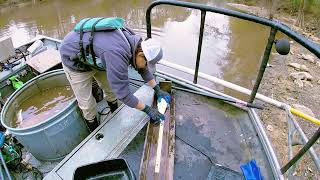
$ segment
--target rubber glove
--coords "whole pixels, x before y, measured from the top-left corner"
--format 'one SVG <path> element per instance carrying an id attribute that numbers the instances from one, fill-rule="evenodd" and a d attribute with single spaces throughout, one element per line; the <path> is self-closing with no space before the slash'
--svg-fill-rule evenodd
<path id="1" fill-rule="evenodd" d="M 165 120 L 165 116 L 158 111 L 158 110 L 147 105 L 145 105 L 145 107 L 142 111 L 146 113 L 148 113 L 146 114 L 150 117 L 150 121 L 153 123 L 158 123 L 162 120 Z"/>
<path id="2" fill-rule="evenodd" d="M 162 97 L 168 104 L 170 104 L 171 98 L 170 94 L 169 93 L 162 90 L 161 90 L 159 85 L 158 84 L 152 89 L 154 89 L 157 96 L 157 101 L 160 102 L 161 100 Z"/>

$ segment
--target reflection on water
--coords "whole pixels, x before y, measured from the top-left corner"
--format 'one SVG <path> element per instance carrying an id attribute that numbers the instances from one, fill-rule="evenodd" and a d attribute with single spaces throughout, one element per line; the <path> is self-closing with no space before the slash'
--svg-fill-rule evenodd
<path id="1" fill-rule="evenodd" d="M 74 98 L 73 92 L 70 86 L 65 86 L 61 87 L 56 87 L 45 90 L 39 93 L 34 95 L 23 102 L 17 109 L 17 114 L 12 122 L 12 127 L 24 128 L 29 127 L 44 121 L 53 116 L 59 113 L 69 105 L 69 104 Z"/>
<path id="2" fill-rule="evenodd" d="M 191 68 L 195 67 L 197 53 L 200 19 L 201 14 L 199 11 L 193 10 L 189 16 L 186 20 L 182 22 L 172 21 L 166 21 L 164 28 L 165 36 L 160 38 L 163 40 L 165 49 L 166 56 L 170 60 L 183 65 Z M 220 77 L 222 77 L 221 66 L 227 63 L 223 60 L 225 60 L 228 53 L 230 51 L 228 47 L 229 37 L 229 21 L 227 17 L 219 14 L 207 13 L 205 24 L 205 28 L 203 40 L 201 59 L 200 67 L 200 71 L 208 74 Z M 174 57 L 174 59 L 170 57 Z"/>
<path id="3" fill-rule="evenodd" d="M 145 22 L 145 15 L 146 9 L 151 0 L 116 0 L 95 0 L 87 1 L 81 0 L 75 1 L 69 0 L 41 1 L 33 0 L 16 6 L 0 9 L 0 36 L 8 35 L 12 36 L 15 47 L 34 37 L 38 34 L 41 34 L 61 39 L 72 29 L 76 22 L 85 17 L 100 16 L 117 16 L 125 18 L 128 26 L 132 28 L 141 36 L 146 37 Z M 208 12 L 206 17 L 203 44 L 200 67 L 200 71 L 208 74 L 213 75 L 252 89 L 254 83 L 264 47 L 267 39 L 268 29 L 259 25 L 213 13 Z M 191 68 L 195 67 L 196 56 L 201 13 L 197 10 L 186 9 L 177 7 L 159 6 L 152 11 L 152 19 L 153 37 L 157 37 L 164 44 L 165 59 Z M 222 0 L 197 0 L 196 2 L 212 5 L 223 5 Z M 192 76 L 177 72 L 164 67 L 159 67 L 160 70 L 165 70 L 188 79 L 193 80 Z M 198 83 L 223 90 L 225 89 L 200 79 Z M 225 92 L 233 94 L 227 90 Z"/>
<path id="4" fill-rule="evenodd" d="M 254 23 L 213 13 L 207 13 L 206 17 L 200 65 L 200 71 L 223 79 L 231 82 L 251 89 L 253 86 L 267 40 L 268 28 L 262 26 Z M 176 63 L 181 64 L 190 68 L 194 68 L 197 54 L 198 40 L 201 12 L 195 10 L 182 22 L 168 20 L 163 27 L 165 36 L 161 37 L 165 46 L 166 58 Z M 199 83 L 226 92 L 227 94 L 234 95 L 242 99 L 246 99 L 246 96 L 242 96 L 226 88 L 214 85 L 213 83 L 200 79 Z M 161 67 L 158 69 L 186 77 L 192 82 L 193 76 L 177 72 L 165 67 Z"/>
<path id="5" fill-rule="evenodd" d="M 234 18 L 230 18 L 230 41 L 227 47 L 231 50 L 226 58 L 229 62 L 222 68 L 223 74 L 223 78 L 232 80 L 233 83 L 240 84 L 248 88 L 252 89 L 253 87 L 255 78 L 256 78 L 266 44 L 269 32 L 269 29 L 263 26 L 243 20 L 239 20 Z M 227 90 L 228 95 L 233 93 Z"/>

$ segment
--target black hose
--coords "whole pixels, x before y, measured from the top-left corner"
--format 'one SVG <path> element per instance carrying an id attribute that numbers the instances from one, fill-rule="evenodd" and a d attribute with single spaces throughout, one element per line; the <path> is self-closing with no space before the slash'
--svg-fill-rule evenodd
<path id="1" fill-rule="evenodd" d="M 26 63 L 26 60 L 27 62 L 26 57 L 23 52 L 19 49 L 17 49 L 23 56 L 23 57 Z"/>

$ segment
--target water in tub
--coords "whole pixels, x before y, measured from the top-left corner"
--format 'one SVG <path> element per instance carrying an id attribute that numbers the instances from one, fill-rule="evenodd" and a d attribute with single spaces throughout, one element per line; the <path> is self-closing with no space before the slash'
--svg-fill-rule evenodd
<path id="1" fill-rule="evenodd" d="M 44 90 L 39 93 L 32 96 L 20 104 L 20 105 L 17 109 L 17 113 L 12 122 L 12 127 L 19 128 L 26 128 L 42 122 L 52 117 L 60 112 L 69 105 L 70 102 L 74 99 L 74 95 L 72 90 L 70 86 L 64 86 L 60 87 L 56 87 Z"/>

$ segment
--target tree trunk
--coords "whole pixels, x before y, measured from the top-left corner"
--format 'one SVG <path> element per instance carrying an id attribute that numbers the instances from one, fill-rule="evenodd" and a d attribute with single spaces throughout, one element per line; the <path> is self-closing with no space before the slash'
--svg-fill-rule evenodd
<path id="1" fill-rule="evenodd" d="M 266 0 L 266 5 L 268 12 L 268 18 L 272 20 L 273 18 L 273 4 L 274 0 Z"/>
<path id="2" fill-rule="evenodd" d="M 298 26 L 303 29 L 304 27 L 304 14 L 305 0 L 301 0 L 300 3 L 298 14 L 297 23 Z"/>
<path id="3" fill-rule="evenodd" d="M 268 17 L 271 21 L 274 17 L 274 13 L 275 13 L 279 3 L 279 0 L 265 0 L 265 6 L 267 9 L 268 13 Z"/>

